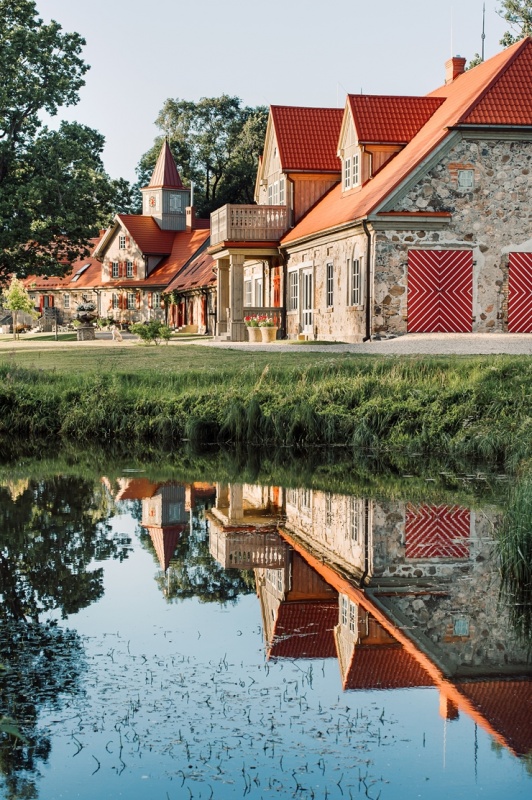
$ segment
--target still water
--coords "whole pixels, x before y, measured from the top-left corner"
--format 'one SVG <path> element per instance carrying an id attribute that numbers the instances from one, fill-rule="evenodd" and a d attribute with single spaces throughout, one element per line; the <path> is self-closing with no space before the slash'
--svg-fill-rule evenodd
<path id="1" fill-rule="evenodd" d="M 529 798 L 532 794 L 532 690 L 529 643 L 515 634 L 516 611 L 501 604 L 496 538 L 504 511 L 504 497 L 440 493 L 428 482 L 426 498 L 417 490 L 411 500 L 404 491 L 330 492 L 326 487 L 206 481 L 202 474 L 180 481 L 133 466 L 115 473 L 22 475 L 0 479 L 1 713 L 15 720 L 25 740 L 4 734 L 0 740 L 1 798 L 117 798 L 167 800 L 186 798 L 394 798 Z"/>

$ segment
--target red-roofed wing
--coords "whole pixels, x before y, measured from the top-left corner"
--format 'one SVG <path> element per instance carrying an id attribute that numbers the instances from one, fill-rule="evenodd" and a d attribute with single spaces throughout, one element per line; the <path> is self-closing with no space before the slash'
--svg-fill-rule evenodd
<path id="1" fill-rule="evenodd" d="M 340 172 L 340 164 L 337 154 L 338 141 L 343 115 L 343 109 L 276 106 L 271 106 L 271 113 L 275 131 L 282 171 Z"/>

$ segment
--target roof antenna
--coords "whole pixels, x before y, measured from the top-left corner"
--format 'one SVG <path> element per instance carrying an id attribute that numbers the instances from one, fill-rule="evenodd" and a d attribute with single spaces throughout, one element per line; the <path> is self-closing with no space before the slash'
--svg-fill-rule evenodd
<path id="1" fill-rule="evenodd" d="M 483 18 L 482 33 L 481 38 L 482 42 L 481 53 L 481 61 L 484 62 L 485 54 L 485 3 L 483 3 Z"/>

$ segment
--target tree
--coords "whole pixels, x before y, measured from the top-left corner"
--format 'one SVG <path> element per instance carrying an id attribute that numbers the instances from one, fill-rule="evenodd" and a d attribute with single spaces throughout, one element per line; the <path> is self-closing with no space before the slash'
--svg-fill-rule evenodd
<path id="1" fill-rule="evenodd" d="M 4 223 L 0 231 L 0 281 L 10 275 L 24 276 L 34 273 L 51 275 L 64 273 L 72 260 L 87 253 L 88 240 L 95 235 L 102 221 L 109 218 L 116 189 L 105 172 L 101 158 L 104 140 L 98 132 L 76 123 L 63 123 L 55 132 L 42 124 L 42 112 L 54 117 L 60 107 L 76 104 L 88 67 L 79 56 L 85 41 L 76 33 L 64 33 L 56 21 L 46 24 L 38 17 L 34 0 L 0 0 L 0 202 L 0 215 Z"/>
<path id="2" fill-rule="evenodd" d="M 13 337 L 17 339 L 17 317 L 19 311 L 31 314 L 34 314 L 34 306 L 25 287 L 22 282 L 14 276 L 9 287 L 5 294 L 4 307 L 13 312 Z"/>
<path id="3" fill-rule="evenodd" d="M 532 0 L 501 0 L 501 5 L 497 12 L 501 17 L 509 23 L 514 33 L 508 30 L 500 41 L 503 46 L 507 47 L 523 38 L 532 34 Z"/>
<path id="4" fill-rule="evenodd" d="M 177 99 L 167 99 L 156 121 L 157 125 L 168 138 L 171 150 L 183 178 L 186 182 L 195 182 L 195 204 L 200 215 L 206 215 L 223 203 L 230 202 L 252 202 L 257 162 L 263 146 L 267 117 L 267 109 L 263 107 L 242 107 L 240 98 L 223 95 L 217 98 L 202 98 L 198 103 Z M 163 140 L 161 136 L 156 139 L 153 147 L 141 158 L 137 170 L 139 188 L 148 184 Z"/>

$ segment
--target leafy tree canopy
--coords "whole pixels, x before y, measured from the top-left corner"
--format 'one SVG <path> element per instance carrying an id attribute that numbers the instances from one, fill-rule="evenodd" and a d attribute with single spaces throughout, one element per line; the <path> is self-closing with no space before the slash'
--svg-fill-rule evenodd
<path id="1" fill-rule="evenodd" d="M 502 18 L 510 24 L 512 30 L 506 32 L 499 43 L 506 47 L 532 34 L 532 0 L 501 0 L 501 4 L 497 12 Z"/>
<path id="2" fill-rule="evenodd" d="M 223 95 L 216 98 L 202 98 L 198 103 L 177 99 L 167 99 L 156 121 L 162 132 L 150 150 L 141 157 L 137 170 L 139 188 L 148 184 L 162 145 L 163 136 L 167 137 L 182 178 L 186 183 L 194 182 L 194 203 L 200 215 L 205 216 L 224 203 L 252 203 L 258 158 L 262 151 L 268 113 L 265 107 L 243 107 L 240 98 Z"/>
<path id="3" fill-rule="evenodd" d="M 105 139 L 96 131 L 76 123 L 62 123 L 55 132 L 42 124 L 42 112 L 54 117 L 59 108 L 77 103 L 79 90 L 85 83 L 84 76 L 88 69 L 80 54 L 85 41 L 78 33 L 65 33 L 56 21 L 46 24 L 37 15 L 36 4 L 31 0 L 0 0 L 0 174 L 0 216 L 3 222 L 0 232 L 0 283 L 11 273 L 22 277 L 31 274 L 60 274 L 68 269 L 68 263 L 87 252 L 87 242 L 109 218 L 117 189 L 105 173 L 101 157 Z"/>

